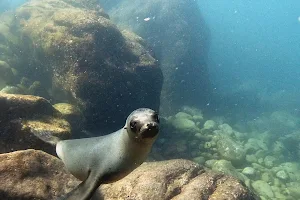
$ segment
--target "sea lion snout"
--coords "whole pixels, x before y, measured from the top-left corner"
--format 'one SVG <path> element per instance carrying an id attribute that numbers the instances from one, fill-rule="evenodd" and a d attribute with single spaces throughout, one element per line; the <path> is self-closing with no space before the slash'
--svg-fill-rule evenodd
<path id="1" fill-rule="evenodd" d="M 150 130 L 154 129 L 158 131 L 159 128 L 158 123 L 154 122 L 149 122 L 151 123 L 147 123 L 146 126 L 147 129 Z"/>
<path id="2" fill-rule="evenodd" d="M 156 136 L 158 134 L 159 130 L 159 126 L 157 122 L 150 122 L 146 124 L 141 128 L 141 132 L 142 138 L 152 138 Z"/>

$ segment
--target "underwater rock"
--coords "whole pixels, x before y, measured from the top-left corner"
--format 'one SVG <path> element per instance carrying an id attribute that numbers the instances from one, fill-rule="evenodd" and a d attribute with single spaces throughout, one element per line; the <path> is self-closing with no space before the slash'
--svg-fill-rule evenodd
<path id="1" fill-rule="evenodd" d="M 196 117 L 202 120 L 203 118 L 203 113 L 201 112 L 202 111 L 194 107 L 186 106 L 182 106 L 181 110 L 184 112 L 189 114 L 193 116 L 193 117 L 196 116 L 198 116 Z"/>
<path id="2" fill-rule="evenodd" d="M 12 68 L 4 61 L 0 60 L 0 89 L 7 84 L 10 84 L 14 82 L 14 77 L 15 79 L 14 74 Z"/>
<path id="3" fill-rule="evenodd" d="M 278 141 L 275 141 L 272 147 L 272 149 L 273 155 L 281 160 L 284 160 L 285 156 L 285 154 L 287 151 L 287 149 L 282 142 Z"/>
<path id="4" fill-rule="evenodd" d="M 192 116 L 188 114 L 181 112 L 180 112 L 175 115 L 175 118 L 171 118 L 171 123 L 175 129 L 176 128 L 179 132 L 189 132 L 195 134 L 195 132 L 199 132 L 200 130 L 196 125 L 194 121 L 192 121 Z"/>
<path id="5" fill-rule="evenodd" d="M 152 162 L 144 163 L 130 174 L 119 181 L 114 183 L 102 185 L 93 199 L 130 199 L 141 200 L 146 199 L 153 200 L 158 199 L 165 200 L 174 199 L 172 200 L 195 199 L 207 199 L 220 200 L 224 199 L 239 200 L 254 200 L 257 198 L 248 189 L 235 178 L 205 170 L 195 163 L 187 160 L 168 160 L 170 161 Z M 41 151 L 31 150 L 25 150 L 4 154 L 0 154 L 0 198 L 8 200 L 23 199 L 39 199 L 43 200 L 54 199 L 66 193 L 75 187 L 80 182 L 74 177 L 68 173 L 59 159 Z"/>
<path id="6" fill-rule="evenodd" d="M 198 127 L 199 127 L 200 121 L 201 123 L 204 119 L 202 112 L 198 109 L 193 107 L 187 106 L 183 106 L 181 109 L 183 113 L 185 113 L 193 117 L 188 119 L 190 119 L 195 122 Z M 178 114 L 177 112 L 176 116 Z M 179 113 L 181 113 L 180 111 Z"/>
<path id="7" fill-rule="evenodd" d="M 287 189 L 289 194 L 293 197 L 295 198 L 293 199 L 300 199 L 300 192 L 299 187 L 300 189 L 300 183 L 298 182 L 289 182 L 291 183 L 287 183 Z"/>
<path id="8" fill-rule="evenodd" d="M 256 163 L 257 161 L 257 159 L 255 155 L 251 154 L 250 155 L 246 155 L 246 161 L 250 163 Z"/>
<path id="9" fill-rule="evenodd" d="M 245 147 L 246 151 L 251 153 L 255 152 L 259 150 L 268 150 L 268 148 L 266 144 L 262 141 L 258 139 L 253 138 L 249 138 L 246 144 L 245 143 Z"/>
<path id="10" fill-rule="evenodd" d="M 270 185 L 266 182 L 261 180 L 256 180 L 258 181 L 254 181 L 252 184 L 253 189 L 260 195 L 266 197 L 273 199 L 274 198 L 274 194 Z"/>
<path id="11" fill-rule="evenodd" d="M 254 168 L 250 167 L 245 167 L 247 168 L 244 168 L 242 172 L 243 174 L 251 177 L 252 176 L 253 177 L 256 173 Z"/>
<path id="12" fill-rule="evenodd" d="M 30 64 L 24 66 L 21 72 L 30 75 L 30 79 L 39 81 L 45 85 L 52 87 L 52 99 L 56 102 L 70 102 L 80 108 L 86 119 L 86 129 L 99 131 L 99 127 L 111 130 L 122 125 L 128 114 L 139 107 L 148 107 L 158 111 L 160 94 L 163 77 L 157 61 L 143 39 L 135 34 L 128 31 L 121 31 L 110 21 L 108 16 L 94 0 L 87 1 L 65 0 L 32 0 L 17 9 L 15 23 L 17 30 L 24 39 L 22 49 L 27 49 L 19 58 Z"/>
<path id="13" fill-rule="evenodd" d="M 12 94 L 24 94 L 24 90 L 22 88 L 15 86 L 7 86 L 9 85 L 6 86 L 0 90 L 1 93 Z"/>
<path id="14" fill-rule="evenodd" d="M 211 91 L 211 87 L 208 70 L 206 63 L 210 39 L 209 29 L 202 16 L 201 11 L 196 1 L 176 0 L 178 1 L 162 0 L 135 0 L 134 3 L 130 0 L 121 0 L 108 11 L 112 20 L 116 22 L 120 27 L 131 30 L 143 37 L 153 48 L 155 54 L 161 65 L 164 77 L 161 99 L 161 112 L 165 115 L 171 115 L 183 105 L 205 105 L 209 102 L 208 98 Z M 105 0 L 100 0 L 100 4 L 106 5 L 112 2 Z"/>
<path id="15" fill-rule="evenodd" d="M 0 93 L 0 142 L 3 143 L 0 148 L 0 153 L 31 148 L 39 149 L 55 155 L 55 147 L 44 141 L 52 140 L 65 139 L 70 138 L 71 134 L 71 128 L 68 122 L 61 118 L 61 114 L 45 99 L 41 97 L 26 95 L 17 95 Z"/>
<path id="16" fill-rule="evenodd" d="M 280 130 L 284 131 L 284 132 L 288 130 L 294 130 L 296 127 L 297 129 L 297 123 L 298 125 L 300 121 L 295 115 L 294 117 L 291 113 L 284 111 L 276 111 L 271 114 L 270 118 L 275 126 L 275 127 L 280 128 Z"/>
<path id="17" fill-rule="evenodd" d="M 210 139 L 209 135 L 206 135 L 201 132 L 197 132 L 194 136 L 197 140 L 198 138 L 198 141 L 205 141 L 210 140 Z"/>
<path id="18" fill-rule="evenodd" d="M 35 199 L 46 200 L 55 199 L 59 196 L 66 193 L 66 191 L 76 186 L 79 181 L 76 181 L 74 177 L 66 171 L 62 162 L 57 158 L 42 151 L 32 150 L 27 150 L 23 151 L 19 151 L 5 154 L 0 154 L 0 199 L 10 200 L 21 199 Z"/>
<path id="19" fill-rule="evenodd" d="M 263 150 L 258 150 L 255 154 L 255 155 L 258 159 L 258 163 L 261 164 L 264 162 L 264 158 L 268 155 L 267 151 Z"/>
<path id="20" fill-rule="evenodd" d="M 233 131 L 234 136 L 237 140 L 241 141 L 245 141 L 248 137 L 247 133 L 243 133 L 238 131 Z"/>
<path id="21" fill-rule="evenodd" d="M 252 163 L 252 167 L 259 171 L 263 172 L 268 171 L 268 169 L 261 165 L 256 163 Z"/>
<path id="22" fill-rule="evenodd" d="M 199 115 L 193 115 L 193 121 L 197 122 L 197 124 L 201 124 L 200 123 L 202 120 L 203 122 L 203 116 Z M 197 125 L 197 126 L 198 126 L 199 125 Z"/>
<path id="23" fill-rule="evenodd" d="M 177 118 L 185 118 L 191 120 L 193 120 L 193 116 L 184 112 L 179 112 L 174 116 Z"/>
<path id="24" fill-rule="evenodd" d="M 277 162 L 276 163 L 277 159 L 273 156 L 266 156 L 264 159 L 264 164 L 267 168 L 271 168 L 274 167 L 274 166 Z"/>
<path id="25" fill-rule="evenodd" d="M 224 160 L 216 160 L 218 161 L 214 162 L 211 169 L 216 172 L 221 172 L 225 174 L 233 176 L 243 181 L 244 179 L 244 178 L 233 166 L 230 161 Z"/>
<path id="26" fill-rule="evenodd" d="M 207 167 L 211 169 L 212 169 L 213 165 L 219 160 L 215 160 L 213 159 L 211 160 L 206 160 L 205 165 Z"/>
<path id="27" fill-rule="evenodd" d="M 63 118 L 67 120 L 70 124 L 73 130 L 79 130 L 81 129 L 84 122 L 84 117 L 82 113 L 79 108 L 73 105 L 66 103 L 58 103 L 53 105 L 53 107 L 56 109 L 61 113 Z"/>
<path id="28" fill-rule="evenodd" d="M 261 180 L 266 182 L 267 183 L 273 182 L 274 180 L 274 179 L 273 175 L 269 172 L 265 172 L 261 174 Z"/>
<path id="29" fill-rule="evenodd" d="M 203 156 L 199 156 L 192 159 L 192 160 L 197 163 L 201 165 L 204 165 L 206 161 L 206 160 Z"/>
<path id="30" fill-rule="evenodd" d="M 300 142 L 300 131 L 295 131 L 290 134 L 284 135 L 284 136 L 279 138 L 279 141 L 283 144 L 286 149 L 285 150 L 285 155 L 287 154 L 292 158 L 297 160 L 300 156 L 300 148 L 298 146 Z"/>
<path id="31" fill-rule="evenodd" d="M 217 127 L 224 133 L 224 134 L 229 135 L 229 136 L 233 134 L 233 130 L 231 126 L 230 125 L 225 123 L 226 124 L 222 124 Z"/>
<path id="32" fill-rule="evenodd" d="M 217 150 L 220 155 L 225 159 L 233 162 L 236 164 L 243 164 L 245 159 L 246 152 L 243 146 L 243 145 L 240 144 L 236 142 L 231 138 L 228 136 L 222 136 L 218 139 L 217 144 Z"/>
<path id="33" fill-rule="evenodd" d="M 276 173 L 276 177 L 282 180 L 287 181 L 289 178 L 288 174 L 283 170 L 281 170 Z"/>
<path id="34" fill-rule="evenodd" d="M 216 122 L 215 122 L 212 120 L 208 120 L 204 123 L 203 128 L 204 129 L 212 130 L 216 129 L 217 125 Z"/>
<path id="35" fill-rule="evenodd" d="M 30 118 L 35 116 L 36 115 L 59 115 L 60 113 L 55 109 L 52 106 L 47 100 L 41 97 L 29 95 L 20 95 L 8 94 L 0 93 L 0 105 L 1 113 L 0 111 L 1 122 L 18 118 Z"/>
<path id="36" fill-rule="evenodd" d="M 12 25 L 11 27 L 11 25 L 13 21 L 15 16 L 14 16 L 12 12 L 6 12 L 4 13 L 0 13 L 0 19 L 1 17 L 0 26 L 0 44 L 7 47 L 9 42 L 13 42 L 12 43 L 16 41 L 14 34 L 11 34 Z M 2 56 L 6 56 L 8 55 L 6 51 L 3 51 L 1 55 Z M 8 48 L 7 51 L 9 51 Z M 9 55 L 11 55 L 10 53 Z"/>
<path id="37" fill-rule="evenodd" d="M 186 152 L 188 148 L 187 147 L 187 143 L 186 145 L 187 141 L 179 141 L 179 142 L 175 144 L 177 152 L 180 153 Z"/>
<path id="38" fill-rule="evenodd" d="M 205 142 L 204 144 L 204 148 L 207 149 L 209 149 L 213 147 L 213 146 L 212 142 Z"/>
<path id="39" fill-rule="evenodd" d="M 208 199 L 220 200 L 223 199 L 255 199 L 253 195 L 249 194 L 241 184 L 234 178 L 204 170 L 193 162 L 185 160 L 169 160 L 171 161 L 152 162 L 144 164 L 132 173 L 122 180 L 112 184 L 102 186 L 103 195 L 105 199 L 116 199 L 118 198 L 123 199 L 127 198 L 140 200 L 145 199 L 160 199 L 165 200 L 170 199 L 174 200 L 193 199 L 200 199 L 204 196 Z"/>
<path id="40" fill-rule="evenodd" d="M 295 162 L 287 162 L 285 163 L 281 163 L 280 165 L 273 168 L 272 169 L 273 172 L 276 173 L 280 170 L 281 170 L 285 171 L 288 175 L 290 180 L 295 181 L 300 181 L 300 167 L 299 163 Z"/>
<path id="41" fill-rule="evenodd" d="M 20 84 L 16 84 L 15 86 L 9 85 L 5 86 L 0 92 L 8 94 L 16 94 L 31 95 L 35 95 L 37 90 L 39 90 L 41 87 L 41 83 L 39 81 L 35 81 L 31 84 L 27 85 L 28 84 L 24 84 L 22 80 L 26 79 L 24 76 L 21 80 Z"/>

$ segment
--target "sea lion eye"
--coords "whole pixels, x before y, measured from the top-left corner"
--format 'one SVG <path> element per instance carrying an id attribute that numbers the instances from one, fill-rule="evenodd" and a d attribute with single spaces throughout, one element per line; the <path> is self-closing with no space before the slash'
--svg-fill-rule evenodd
<path id="1" fill-rule="evenodd" d="M 137 129 L 136 124 L 137 126 L 137 122 L 135 121 L 131 121 L 130 124 L 130 129 L 135 132 Z"/>

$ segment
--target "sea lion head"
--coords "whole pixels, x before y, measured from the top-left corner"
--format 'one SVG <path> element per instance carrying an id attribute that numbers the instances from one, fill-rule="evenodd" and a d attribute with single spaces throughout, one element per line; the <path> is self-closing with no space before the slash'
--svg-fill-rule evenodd
<path id="1" fill-rule="evenodd" d="M 143 141 L 154 141 L 156 138 L 158 134 L 159 130 L 159 122 L 158 113 L 150 109 L 146 108 L 141 108 L 132 112 L 128 117 L 126 121 L 126 124 L 124 128 L 126 129 L 130 137 L 136 139 L 134 140 Z"/>

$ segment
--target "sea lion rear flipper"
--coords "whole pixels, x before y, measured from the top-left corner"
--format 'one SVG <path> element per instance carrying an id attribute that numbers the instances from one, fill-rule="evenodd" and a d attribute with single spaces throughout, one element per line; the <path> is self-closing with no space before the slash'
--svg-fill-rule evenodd
<path id="1" fill-rule="evenodd" d="M 96 190 L 100 185 L 100 177 L 97 177 L 96 174 L 90 173 L 87 179 L 81 183 L 74 189 L 63 197 L 61 198 L 58 199 L 60 200 L 90 200 Z"/>

